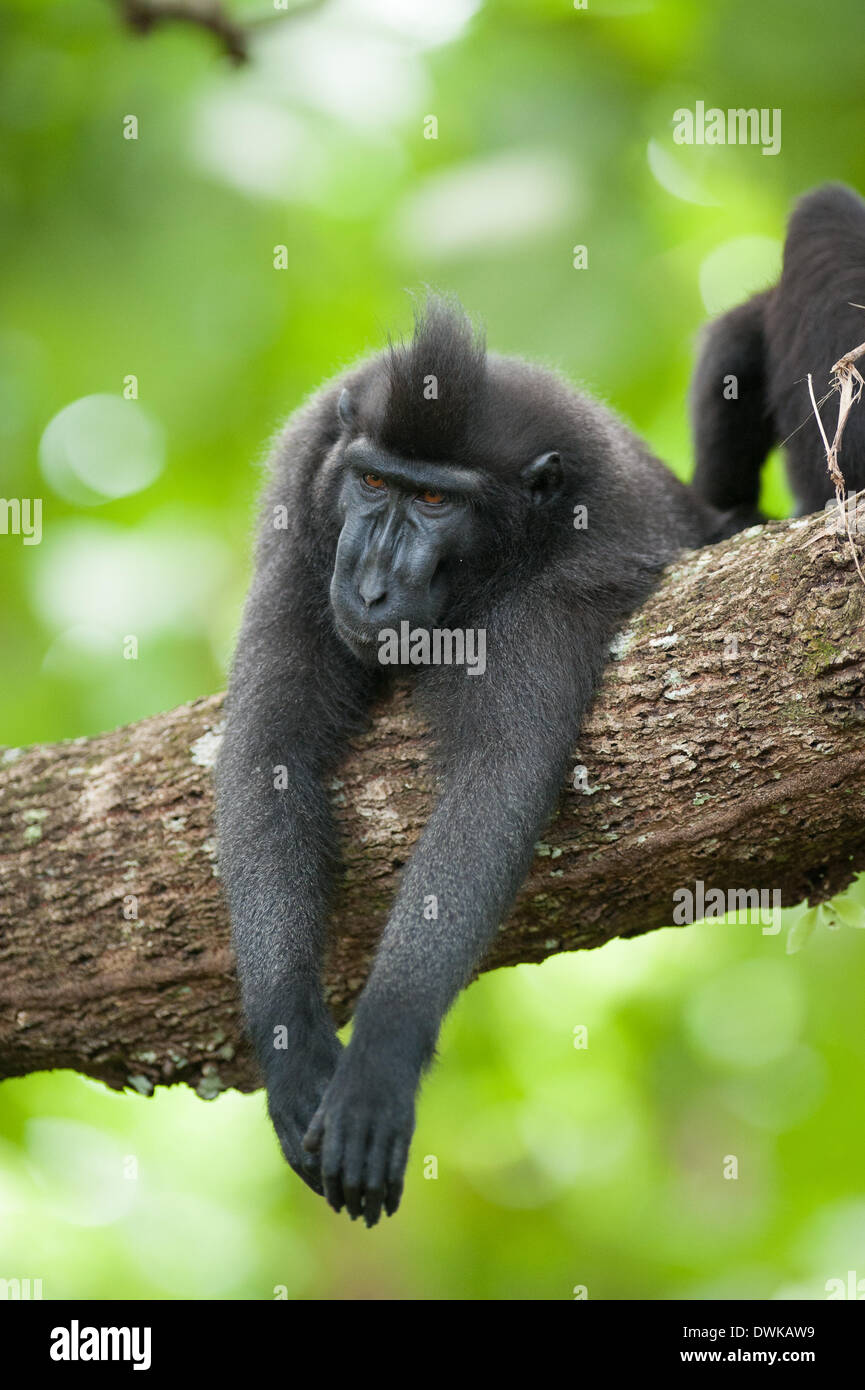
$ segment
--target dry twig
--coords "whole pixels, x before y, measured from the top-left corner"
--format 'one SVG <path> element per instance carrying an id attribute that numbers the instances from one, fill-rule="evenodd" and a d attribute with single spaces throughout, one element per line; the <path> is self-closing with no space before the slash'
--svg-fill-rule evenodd
<path id="1" fill-rule="evenodd" d="M 114 0 L 126 25 L 139 35 L 146 35 L 159 25 L 168 22 L 180 22 L 208 30 L 219 40 L 227 56 L 238 66 L 249 61 L 249 44 L 255 30 L 276 19 L 294 17 L 319 7 L 323 0 L 299 0 L 289 9 L 271 9 L 257 16 L 235 19 L 228 13 L 222 0 Z"/>
<path id="2" fill-rule="evenodd" d="M 852 409 L 859 401 L 865 388 L 865 380 L 856 366 L 856 362 L 865 355 L 865 342 L 841 356 L 833 365 L 829 395 L 837 391 L 839 395 L 838 417 L 834 437 L 830 445 L 822 420 L 814 392 L 811 372 L 807 378 L 809 393 L 826 454 L 828 471 L 835 487 L 837 505 L 843 510 L 845 525 L 855 565 L 861 581 L 865 585 L 865 576 L 860 564 L 850 523 L 846 489 L 843 475 L 838 462 L 843 433 Z"/>

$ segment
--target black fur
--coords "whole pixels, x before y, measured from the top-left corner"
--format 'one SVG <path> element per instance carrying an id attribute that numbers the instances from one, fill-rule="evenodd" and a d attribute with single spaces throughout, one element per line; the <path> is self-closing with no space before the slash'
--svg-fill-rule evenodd
<path id="1" fill-rule="evenodd" d="M 776 287 L 756 295 L 714 322 L 706 333 L 692 385 L 691 406 L 696 452 L 695 491 L 713 506 L 736 509 L 740 526 L 764 519 L 757 512 L 760 468 L 771 448 L 785 441 L 786 466 L 800 515 L 818 510 L 835 494 L 807 387 L 807 374 L 812 373 L 815 396 L 819 403 L 829 387 L 831 367 L 842 355 L 865 342 L 865 311 L 852 306 L 865 304 L 865 202 L 849 188 L 829 184 L 806 195 L 797 203 L 788 226 L 781 279 Z M 865 488 L 865 408 L 850 414 L 838 459 L 849 491 Z M 834 436 L 839 397 L 832 395 L 820 411 L 829 440 Z M 738 381 L 738 399 L 724 399 L 724 378 L 733 375 Z"/>
<path id="2" fill-rule="evenodd" d="M 489 356 L 458 308 L 436 299 L 418 319 L 412 342 L 374 357 L 325 388 L 292 419 L 277 446 L 262 513 L 256 568 L 232 672 L 218 779 L 220 850 L 248 1025 L 265 1078 L 271 1116 L 288 1163 L 318 1192 L 372 1224 L 399 1203 L 420 1077 L 432 1058 L 443 1015 L 470 978 L 512 903 L 562 785 L 583 717 L 601 678 L 611 637 L 681 548 L 718 538 L 724 520 L 690 494 L 615 416 L 548 373 L 520 361 Z M 413 668 L 417 696 L 434 729 L 442 778 L 441 795 L 408 866 L 355 1015 L 351 1045 L 341 1048 L 321 994 L 320 967 L 336 852 L 326 785 L 392 668 L 377 665 L 373 639 L 380 628 L 404 619 L 422 627 L 483 628 L 488 636 L 485 674 L 447 665 Z M 588 507 L 588 528 L 574 529 L 575 505 Z M 274 528 L 274 507 L 287 508 L 288 530 Z M 424 380 L 437 377 L 438 399 L 424 400 Z M 274 788 L 274 768 L 287 767 L 287 787 Z M 438 900 L 437 918 L 422 914 L 431 894 Z M 278 1027 L 286 1028 L 287 1049 L 274 1046 Z"/>
<path id="3" fill-rule="evenodd" d="M 414 336 L 408 345 L 392 345 L 385 357 L 387 391 L 383 409 L 372 426 L 382 445 L 390 452 L 407 458 L 450 459 L 455 461 L 471 452 L 471 427 L 484 392 L 486 377 L 486 353 L 482 336 L 474 332 L 468 319 L 457 313 L 442 299 L 433 299 L 416 315 Z M 424 380 L 433 374 L 442 388 L 437 399 L 424 397 Z"/>

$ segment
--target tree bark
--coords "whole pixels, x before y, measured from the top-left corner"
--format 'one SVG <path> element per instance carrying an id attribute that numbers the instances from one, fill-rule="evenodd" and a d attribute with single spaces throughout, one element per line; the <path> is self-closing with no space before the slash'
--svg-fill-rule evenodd
<path id="1" fill-rule="evenodd" d="M 601 692 L 572 760 L 586 772 L 568 783 L 518 900 L 482 969 L 546 958 L 670 924 L 677 888 L 780 890 L 784 906 L 829 898 L 865 866 L 865 590 L 855 573 L 849 543 L 820 517 L 759 528 L 683 558 L 617 641 Z M 118 1087 L 184 1081 L 209 1098 L 228 1085 L 250 1090 L 260 1083 L 242 1030 L 226 912 L 221 897 L 213 827 L 210 771 L 218 745 L 222 698 L 218 694 L 96 738 L 5 751 L 0 760 L 0 1077 L 68 1066 Z M 325 987 L 337 1021 L 344 1022 L 361 987 L 402 868 L 435 798 L 425 734 L 403 687 L 380 709 L 331 788 L 344 839 L 346 874 L 336 905 Z"/>

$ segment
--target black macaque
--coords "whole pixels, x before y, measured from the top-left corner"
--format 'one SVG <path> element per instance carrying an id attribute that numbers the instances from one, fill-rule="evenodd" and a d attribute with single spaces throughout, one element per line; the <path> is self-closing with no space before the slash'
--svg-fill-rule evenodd
<path id="1" fill-rule="evenodd" d="M 825 185 L 799 199 L 788 224 L 781 277 L 776 287 L 759 293 L 713 322 L 707 329 L 692 384 L 691 409 L 697 461 L 693 487 L 709 505 L 734 512 L 739 529 L 766 519 L 757 511 L 761 465 L 772 448 L 784 442 L 789 479 L 800 515 L 819 510 L 836 495 L 806 384 L 811 372 L 817 402 L 827 393 L 833 363 L 865 340 L 865 201 L 843 185 Z M 838 460 L 849 492 L 865 488 L 865 408 L 849 414 Z M 828 440 L 834 436 L 839 400 L 834 393 L 820 409 Z"/>
<path id="2" fill-rule="evenodd" d="M 435 296 L 417 316 L 412 341 L 377 354 L 320 391 L 290 422 L 276 447 L 261 516 L 257 561 L 230 681 L 225 735 L 218 766 L 219 855 L 230 907 L 246 1020 L 266 1082 L 270 1114 L 288 1164 L 333 1206 L 373 1224 L 398 1207 L 414 1121 L 415 1096 L 447 1010 L 472 975 L 510 907 L 562 787 L 583 717 L 601 678 L 612 636 L 680 550 L 720 538 L 726 520 L 691 494 L 616 417 L 551 374 L 521 361 L 489 355 L 459 307 Z M 409 864 L 355 1013 L 350 1045 L 341 1046 L 323 998 L 320 974 L 336 848 L 327 785 L 376 695 L 400 668 L 380 664 L 380 634 L 407 622 L 413 632 L 486 633 L 484 673 L 455 664 L 412 665 L 414 692 L 436 741 L 441 793 Z M 423 913 L 432 896 L 438 915 Z"/>

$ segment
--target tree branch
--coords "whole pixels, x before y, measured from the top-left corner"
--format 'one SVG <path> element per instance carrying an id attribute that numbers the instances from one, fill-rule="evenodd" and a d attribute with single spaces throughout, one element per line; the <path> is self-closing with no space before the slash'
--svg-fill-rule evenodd
<path id="1" fill-rule="evenodd" d="M 638 934 L 672 922 L 674 890 L 694 886 L 780 890 L 784 906 L 831 897 L 865 866 L 865 591 L 856 577 L 847 540 L 818 516 L 803 522 L 775 523 L 683 558 L 627 628 L 573 760 L 586 768 L 586 792 L 569 783 L 512 915 L 484 964 L 484 970 Z M 218 742 L 221 696 L 213 696 L 97 738 L 6 752 L 0 760 L 0 1077 L 51 1067 L 72 1067 L 118 1087 L 185 1080 L 209 1096 L 229 1085 L 251 1090 L 259 1081 L 241 1029 L 227 919 L 219 890 L 209 774 Z M 364 979 L 396 882 L 435 797 L 424 734 L 403 687 L 380 709 L 332 788 L 346 844 L 346 878 L 333 915 L 337 926 L 326 977 L 334 1016 L 345 1021 Z"/>
<path id="2" fill-rule="evenodd" d="M 254 33 L 264 25 L 276 19 L 292 18 L 319 8 L 324 0 L 297 0 L 291 7 L 283 9 L 270 8 L 258 15 L 235 19 L 228 13 L 222 0 L 114 0 L 124 22 L 136 35 L 145 36 L 158 26 L 167 23 L 180 23 L 194 26 L 208 31 L 214 35 L 231 61 L 240 66 L 249 61 L 249 46 Z"/>

